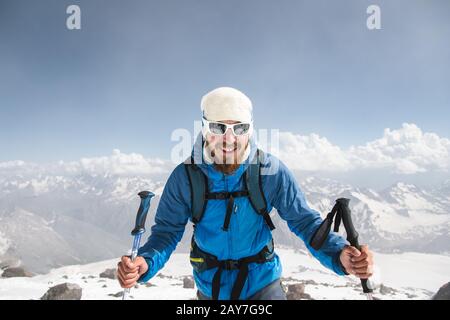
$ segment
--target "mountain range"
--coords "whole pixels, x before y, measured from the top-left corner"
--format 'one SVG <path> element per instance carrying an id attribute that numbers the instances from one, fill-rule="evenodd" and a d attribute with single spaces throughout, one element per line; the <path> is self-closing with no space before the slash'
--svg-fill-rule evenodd
<path id="1" fill-rule="evenodd" d="M 156 195 L 152 203 L 147 221 L 147 231 L 154 222 L 154 216 L 165 182 L 165 178 L 143 177 L 106 174 L 101 175 L 88 173 L 71 175 L 37 173 L 33 175 L 16 173 L 0 177 L 0 264 L 5 265 L 21 265 L 36 273 L 46 273 L 52 268 L 73 264 L 82 264 L 109 259 L 125 254 L 130 248 L 132 239 L 130 235 L 139 203 L 138 192 L 142 190 L 152 190 Z M 325 216 L 332 207 L 336 198 L 344 197 L 349 198 L 355 225 L 360 234 L 360 240 L 379 252 L 391 253 L 412 251 L 425 253 L 450 254 L 450 180 L 436 187 L 426 189 L 410 184 L 399 182 L 383 190 L 361 188 L 329 179 L 310 176 L 297 178 L 310 206 Z M 304 248 L 303 242 L 290 232 L 285 222 L 273 210 L 272 214 L 277 228 L 273 234 L 276 242 L 287 247 Z M 192 227 L 190 223 L 176 252 L 188 251 Z"/>

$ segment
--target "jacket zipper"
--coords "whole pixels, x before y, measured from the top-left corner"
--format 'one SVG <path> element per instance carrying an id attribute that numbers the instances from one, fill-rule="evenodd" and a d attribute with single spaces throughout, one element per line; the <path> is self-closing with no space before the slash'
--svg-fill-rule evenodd
<path id="1" fill-rule="evenodd" d="M 232 224 L 231 219 L 230 221 L 227 233 L 228 245 L 228 253 L 227 257 L 229 258 L 231 256 L 232 248 L 232 230 L 231 226 Z M 225 189 L 226 192 L 229 192 L 228 187 L 228 181 L 226 175 L 223 173 L 222 173 L 224 181 Z M 231 280 L 230 276 L 230 272 L 228 270 L 225 272 L 226 276 L 226 283 L 229 284 Z M 234 210 L 233 209 L 232 207 L 232 213 Z"/>

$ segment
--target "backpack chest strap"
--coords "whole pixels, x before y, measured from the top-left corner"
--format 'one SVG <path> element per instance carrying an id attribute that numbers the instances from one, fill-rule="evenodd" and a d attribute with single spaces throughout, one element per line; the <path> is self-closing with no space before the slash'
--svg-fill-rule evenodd
<path id="1" fill-rule="evenodd" d="M 242 190 L 244 191 L 224 192 L 210 192 L 206 193 L 205 198 L 209 200 L 224 200 L 228 199 L 232 197 L 234 198 L 241 197 L 247 197 L 249 196 L 249 192 L 246 190 Z"/>
<path id="2" fill-rule="evenodd" d="M 227 231 L 228 231 L 230 221 L 234 206 L 234 198 L 239 197 L 248 197 L 250 193 L 246 190 L 242 190 L 244 191 L 224 192 L 215 192 L 213 193 L 209 192 L 205 194 L 205 198 L 209 200 L 228 200 L 227 202 L 226 213 L 222 230 Z"/>

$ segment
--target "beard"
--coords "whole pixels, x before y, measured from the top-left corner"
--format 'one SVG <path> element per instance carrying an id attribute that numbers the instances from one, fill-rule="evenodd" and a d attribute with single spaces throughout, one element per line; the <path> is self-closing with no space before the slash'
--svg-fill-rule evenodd
<path id="1" fill-rule="evenodd" d="M 234 144 L 236 151 L 233 153 L 231 161 L 227 159 L 225 154 L 222 155 L 222 159 L 216 159 L 216 153 L 214 149 L 208 151 L 214 161 L 214 165 L 215 169 L 225 174 L 230 174 L 234 172 L 239 167 L 242 162 L 245 151 L 249 144 L 248 140 L 245 147 L 238 145 L 237 140 Z M 210 144 L 209 141 L 205 141 L 205 148 L 210 148 Z M 223 145 L 224 149 L 226 146 L 225 141 Z"/>

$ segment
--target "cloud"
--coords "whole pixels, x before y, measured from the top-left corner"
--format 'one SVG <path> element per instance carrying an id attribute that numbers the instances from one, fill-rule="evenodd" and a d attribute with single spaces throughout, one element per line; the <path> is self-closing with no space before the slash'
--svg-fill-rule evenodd
<path id="1" fill-rule="evenodd" d="M 352 146 L 345 150 L 333 144 L 326 138 L 313 133 L 306 136 L 299 135 L 289 132 L 279 132 L 279 148 L 272 153 L 277 155 L 293 170 L 317 172 L 347 172 L 365 169 L 380 169 L 390 173 L 407 174 L 434 172 L 450 172 L 450 139 L 440 137 L 434 133 L 425 133 L 415 124 L 404 123 L 400 129 L 392 130 L 388 128 L 384 130 L 382 137 L 359 146 Z M 142 154 L 132 153 L 127 154 L 115 149 L 110 156 L 83 158 L 77 161 L 67 162 L 60 161 L 55 163 L 40 165 L 19 160 L 0 163 L 0 176 L 13 175 L 31 175 L 36 176 L 40 174 L 67 175 L 87 174 L 94 175 L 147 176 L 165 176 L 169 174 L 176 164 L 168 160 L 145 158 Z"/>
<path id="2" fill-rule="evenodd" d="M 167 162 L 159 159 L 146 159 L 143 155 L 135 153 L 126 154 L 117 149 L 114 149 L 112 155 L 107 157 L 89 158 L 83 158 L 79 161 L 71 164 L 73 168 L 79 167 L 79 170 L 93 174 L 131 175 L 146 175 L 161 174 L 167 172 L 168 169 Z"/>
<path id="3" fill-rule="evenodd" d="M 315 134 L 304 136 L 297 135 L 287 132 L 280 133 L 280 147 L 278 151 L 280 157 L 292 169 L 307 171 L 346 171 L 362 169 L 385 169 L 395 173 L 406 174 L 413 174 L 422 172 L 441 171 L 448 172 L 450 168 L 450 139 L 442 138 L 434 133 L 425 133 L 415 124 L 404 123 L 400 129 L 395 130 L 385 129 L 382 137 L 360 146 L 352 146 L 345 151 L 329 142 L 326 138 L 322 138 Z"/>
<path id="4" fill-rule="evenodd" d="M 48 174 L 53 175 L 76 175 L 80 174 L 101 175 L 136 176 L 151 176 L 168 174 L 173 167 L 171 162 L 156 158 L 154 159 L 145 158 L 143 155 L 135 153 L 126 154 L 117 149 L 113 149 L 112 155 L 99 157 L 83 158 L 77 161 L 66 162 L 62 161 L 40 165 L 33 163 L 19 160 L 0 163 L 0 174 L 7 175 L 31 175 L 35 176 Z"/>
<path id="5" fill-rule="evenodd" d="M 325 138 L 321 137 L 316 134 L 311 134 L 307 136 L 302 136 L 287 132 L 281 132 L 279 136 L 279 154 L 281 159 L 286 163 L 289 168 L 310 171 L 345 171 L 351 169 L 351 164 L 344 151 L 343 151 L 337 146 L 333 145 Z"/>
<path id="6" fill-rule="evenodd" d="M 35 174 L 41 170 L 42 168 L 37 164 L 20 160 L 16 160 L 14 161 L 0 162 L 0 180 L 2 176 L 11 175 L 26 175 Z"/>

